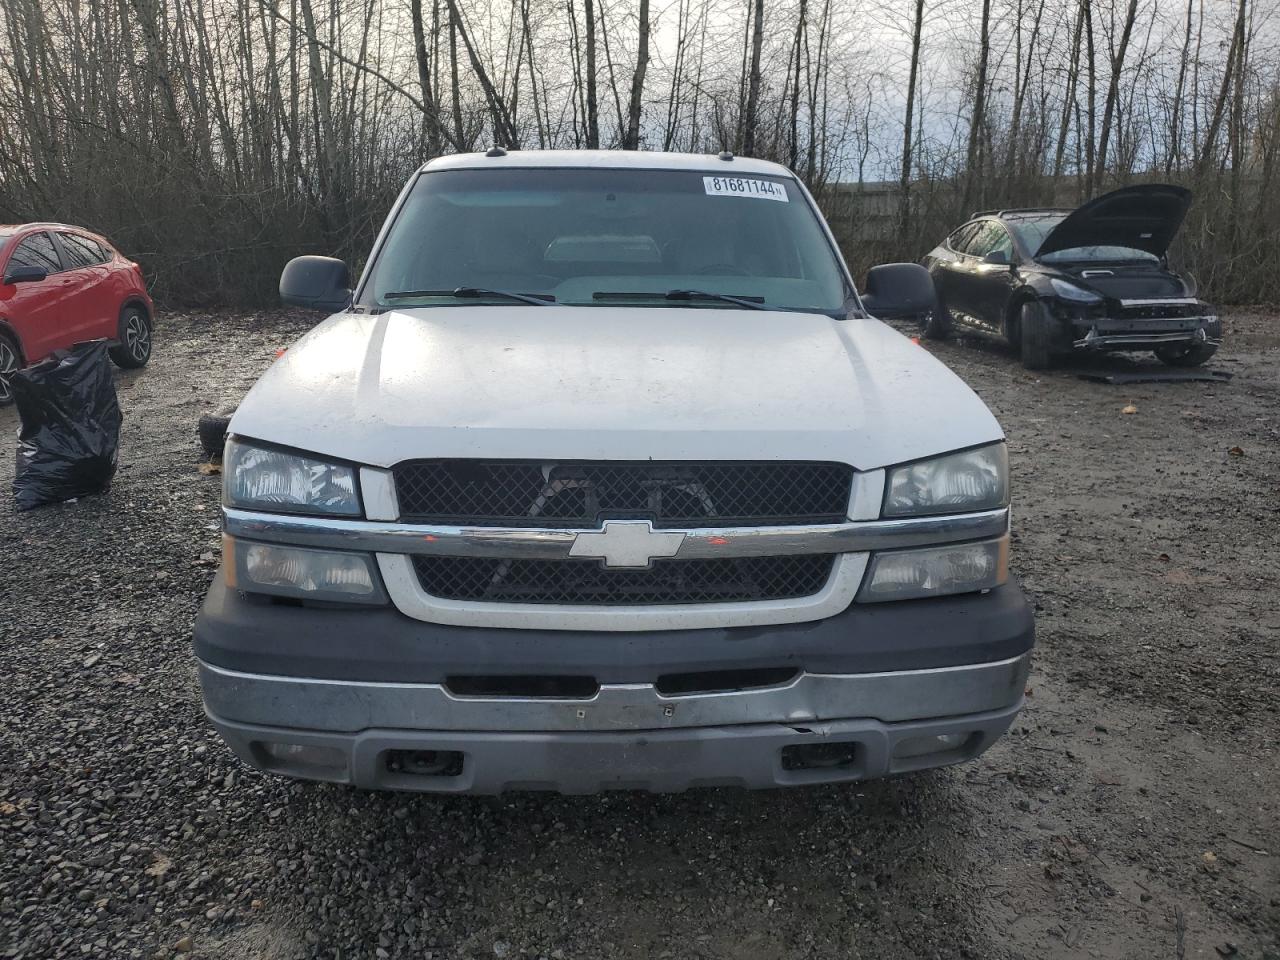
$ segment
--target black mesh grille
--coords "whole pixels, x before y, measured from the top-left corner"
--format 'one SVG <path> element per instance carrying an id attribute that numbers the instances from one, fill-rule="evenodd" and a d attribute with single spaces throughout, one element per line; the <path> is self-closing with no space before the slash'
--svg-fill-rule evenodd
<path id="1" fill-rule="evenodd" d="M 607 518 L 651 519 L 655 527 L 726 525 L 775 525 L 841 521 L 847 514 L 853 468 L 839 463 L 726 461 L 694 462 L 559 462 L 471 460 L 417 461 L 400 462 L 393 470 L 402 517 L 407 521 L 487 526 L 592 527 Z"/>
<path id="2" fill-rule="evenodd" d="M 800 556 L 683 560 L 655 560 L 649 569 L 606 569 L 599 561 L 587 559 L 557 560 L 514 560 L 416 555 L 413 561 L 421 586 L 429 594 L 442 599 L 519 603 L 618 605 L 668 604 L 771 600 L 810 596 L 820 591 L 829 578 L 834 560 L 833 555 L 804 555 Z"/>

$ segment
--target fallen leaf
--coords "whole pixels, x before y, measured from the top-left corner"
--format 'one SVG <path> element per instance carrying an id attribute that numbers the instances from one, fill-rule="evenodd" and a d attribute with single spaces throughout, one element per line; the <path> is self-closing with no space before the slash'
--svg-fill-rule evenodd
<path id="1" fill-rule="evenodd" d="M 144 873 L 149 876 L 154 877 L 162 877 L 172 866 L 172 861 L 167 857 L 162 854 L 153 854 L 154 862 L 145 869 Z"/>
<path id="2" fill-rule="evenodd" d="M 1125 415 L 1132 415 L 1137 413 L 1138 411 L 1137 407 L 1132 402 L 1121 409 L 1121 413 Z"/>
<path id="3" fill-rule="evenodd" d="M 203 475 L 217 475 L 222 473 L 222 466 L 218 463 L 203 462 L 198 465 L 198 471 Z"/>
<path id="4" fill-rule="evenodd" d="M 1235 457 L 1240 457 L 1244 456 L 1245 452 L 1240 446 L 1233 446 L 1227 451 L 1230 456 Z"/>

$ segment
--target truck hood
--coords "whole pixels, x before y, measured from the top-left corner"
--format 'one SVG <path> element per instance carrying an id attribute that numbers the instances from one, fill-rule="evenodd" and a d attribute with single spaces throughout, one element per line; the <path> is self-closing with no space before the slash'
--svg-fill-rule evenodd
<path id="1" fill-rule="evenodd" d="M 1072 212 L 1048 233 L 1035 253 L 1037 257 L 1063 250 L 1098 245 L 1124 246 L 1144 251 L 1162 258 L 1179 229 L 1191 202 L 1191 192 L 1183 187 L 1160 184 L 1145 184 L 1118 189 L 1089 201 Z"/>
<path id="2" fill-rule="evenodd" d="M 816 314 L 710 308 L 541 307 L 475 305 L 334 316 L 313 329 L 272 365 L 243 401 L 230 424 L 231 433 L 383 468 L 408 458 L 660 459 L 774 459 L 833 460 L 869 470 L 1002 438 L 994 417 L 966 385 L 921 347 L 874 319 L 836 320 Z"/>

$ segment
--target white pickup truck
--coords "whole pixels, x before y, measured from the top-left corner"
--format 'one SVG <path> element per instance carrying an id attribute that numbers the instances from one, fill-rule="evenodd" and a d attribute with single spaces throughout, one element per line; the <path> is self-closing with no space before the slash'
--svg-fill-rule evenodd
<path id="1" fill-rule="evenodd" d="M 776 164 L 734 157 L 627 152 L 492 151 L 433 160 L 414 175 L 393 207 L 354 290 L 345 263 L 316 256 L 291 261 L 280 280 L 283 300 L 335 313 L 290 348 L 255 385 L 231 420 L 224 460 L 224 560 L 194 629 L 207 714 L 243 761 L 273 773 L 380 788 L 457 792 L 540 789 L 579 794 L 618 787 L 670 791 L 705 785 L 779 786 L 855 780 L 963 761 L 979 755 L 1007 729 L 1021 706 L 1034 636 L 1031 610 L 1008 573 L 1009 492 L 1003 432 L 981 400 L 940 362 L 873 316 L 923 315 L 933 307 L 933 287 L 922 267 L 899 263 L 871 269 L 861 298 L 812 198 L 794 174 Z"/>

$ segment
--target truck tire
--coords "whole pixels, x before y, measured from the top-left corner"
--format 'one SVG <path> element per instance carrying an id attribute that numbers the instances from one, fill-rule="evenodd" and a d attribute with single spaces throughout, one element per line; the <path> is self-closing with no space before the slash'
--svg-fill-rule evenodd
<path id="1" fill-rule="evenodd" d="M 1051 334 L 1052 330 L 1052 319 L 1046 307 L 1038 300 L 1025 302 L 1021 308 L 1018 335 L 1021 360 L 1025 368 L 1033 370 L 1042 370 L 1050 367 L 1053 357 Z"/>
<path id="2" fill-rule="evenodd" d="M 150 358 L 152 346 L 152 325 L 150 316 L 145 308 L 135 303 L 126 305 L 121 311 L 118 334 L 118 344 L 110 348 L 109 356 L 116 365 L 124 369 L 136 369 L 145 366 Z"/>
<path id="3" fill-rule="evenodd" d="M 932 340 L 943 340 L 948 338 L 952 335 L 954 328 L 954 322 L 943 300 L 939 296 L 933 310 L 924 317 L 923 333 L 926 338 Z"/>
<path id="4" fill-rule="evenodd" d="M 1217 344 L 1202 342 L 1168 344 L 1156 347 L 1154 351 L 1156 357 L 1167 365 L 1178 367 L 1193 367 L 1202 365 L 1215 355 L 1217 348 Z"/>

